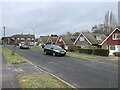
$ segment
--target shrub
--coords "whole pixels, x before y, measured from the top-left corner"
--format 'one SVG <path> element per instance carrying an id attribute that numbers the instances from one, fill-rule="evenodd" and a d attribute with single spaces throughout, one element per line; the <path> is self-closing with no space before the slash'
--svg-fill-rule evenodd
<path id="1" fill-rule="evenodd" d="M 68 47 L 68 51 L 73 52 L 78 51 L 78 47 L 74 45 L 72 45 Z"/>
<path id="2" fill-rule="evenodd" d="M 43 44 L 40 46 L 43 48 L 46 46 Z"/>

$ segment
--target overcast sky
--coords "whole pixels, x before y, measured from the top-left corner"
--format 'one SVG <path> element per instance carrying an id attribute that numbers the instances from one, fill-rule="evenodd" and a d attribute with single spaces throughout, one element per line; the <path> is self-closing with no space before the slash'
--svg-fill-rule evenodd
<path id="1" fill-rule="evenodd" d="M 73 32 L 86 30 L 90 30 L 93 25 L 103 23 L 104 19 L 104 14 L 105 16 L 106 11 L 110 10 L 111 11 L 114 13 L 116 18 L 118 17 L 118 3 L 116 2 L 36 2 L 23 2 L 24 0 L 20 2 L 10 2 L 2 3 L 2 25 L 5 26 L 6 26 L 6 36 L 21 33 L 28 33 L 32 34 L 33 33 L 33 29 L 32 31 L 33 27 L 36 35 L 36 36 L 52 34 L 63 34 L 69 31 L 69 32 Z"/>

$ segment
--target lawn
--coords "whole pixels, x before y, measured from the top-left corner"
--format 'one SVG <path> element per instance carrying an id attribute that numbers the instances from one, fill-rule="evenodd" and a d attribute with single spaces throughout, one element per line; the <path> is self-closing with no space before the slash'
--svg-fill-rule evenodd
<path id="1" fill-rule="evenodd" d="M 57 79 L 52 76 L 48 74 L 30 74 L 32 75 L 27 74 L 25 75 L 21 75 L 20 78 L 20 84 L 22 88 L 71 88 L 71 87 Z"/>
<path id="2" fill-rule="evenodd" d="M 4 47 L 3 46 L 2 50 L 6 60 L 8 61 L 8 63 L 12 64 L 25 63 L 26 61 L 24 58 L 17 54 L 13 55 L 12 56 L 12 52 L 6 48 Z"/>
<path id="3" fill-rule="evenodd" d="M 72 53 L 67 53 L 67 55 L 66 56 L 78 58 L 88 60 L 96 60 L 97 58 L 97 56 L 91 55 L 83 55 L 79 53 L 74 52 L 76 53 L 74 53 L 70 52 Z"/>

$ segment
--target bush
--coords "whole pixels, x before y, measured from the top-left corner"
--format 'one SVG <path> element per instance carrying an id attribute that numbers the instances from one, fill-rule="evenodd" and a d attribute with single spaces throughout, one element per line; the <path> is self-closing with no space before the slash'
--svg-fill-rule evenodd
<path id="1" fill-rule="evenodd" d="M 68 47 L 68 51 L 73 52 L 78 51 L 78 47 L 74 45 Z"/>
<path id="2" fill-rule="evenodd" d="M 95 55 L 104 56 L 108 56 L 109 54 L 109 50 L 105 49 L 79 49 L 79 53 L 91 54 Z"/>
<path id="3" fill-rule="evenodd" d="M 43 44 L 40 46 L 43 48 L 46 46 Z"/>

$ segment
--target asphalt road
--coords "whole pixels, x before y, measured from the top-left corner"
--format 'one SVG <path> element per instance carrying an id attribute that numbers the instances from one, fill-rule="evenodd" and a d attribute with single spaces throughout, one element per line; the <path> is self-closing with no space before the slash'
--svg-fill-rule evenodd
<path id="1" fill-rule="evenodd" d="M 40 67 L 42 67 L 48 71 L 63 79 L 78 88 L 118 88 L 118 67 L 119 66 L 115 65 L 104 63 L 95 62 L 87 61 L 82 60 L 69 57 L 55 57 L 48 55 L 44 55 L 39 49 L 31 50 L 22 50 L 18 48 L 16 52 L 22 56 L 27 59 L 31 62 Z M 10 46 L 7 47 L 10 49 L 12 49 L 12 47 Z"/>

